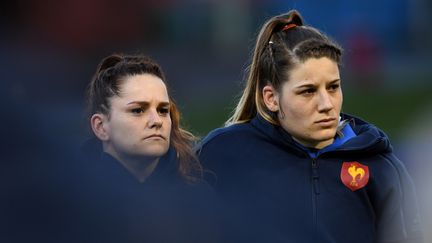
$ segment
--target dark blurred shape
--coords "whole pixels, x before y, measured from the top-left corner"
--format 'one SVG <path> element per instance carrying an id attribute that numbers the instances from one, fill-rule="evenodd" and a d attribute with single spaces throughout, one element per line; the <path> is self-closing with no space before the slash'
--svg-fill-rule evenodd
<path id="1" fill-rule="evenodd" d="M 381 52 L 382 48 L 380 48 L 379 43 L 375 38 L 376 37 L 365 28 L 352 28 L 356 31 L 351 32 L 349 37 L 347 37 L 346 52 L 347 60 L 345 60 L 349 69 L 350 76 L 349 76 L 351 84 L 364 90 L 376 89 L 383 85 L 383 68 Z"/>

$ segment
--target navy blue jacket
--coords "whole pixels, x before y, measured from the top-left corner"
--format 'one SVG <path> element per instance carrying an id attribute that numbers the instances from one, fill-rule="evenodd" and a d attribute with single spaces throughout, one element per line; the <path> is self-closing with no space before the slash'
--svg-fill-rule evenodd
<path id="1" fill-rule="evenodd" d="M 250 122 L 213 130 L 202 142 L 198 150 L 200 161 L 210 170 L 214 172 L 213 183 L 219 195 L 225 203 L 226 233 L 226 240 L 234 242 L 338 242 L 342 243 L 389 242 L 422 242 L 413 184 L 404 166 L 392 153 L 392 148 L 386 135 L 374 126 L 354 117 L 343 115 L 342 119 L 351 119 L 349 126 L 356 135 L 335 149 L 327 151 L 311 151 L 296 143 L 285 130 L 266 121 L 258 115 Z M 357 162 L 365 168 L 361 174 L 358 167 L 353 170 L 357 179 L 363 174 L 363 187 L 352 190 L 342 182 L 342 174 L 349 176 L 348 170 L 343 168 L 344 162 Z"/>
<path id="2" fill-rule="evenodd" d="M 10 207 L 11 212 L 7 214 L 13 229 L 4 242 L 55 242 L 106 243 L 165 242 L 169 243 L 216 242 L 218 234 L 214 214 L 214 191 L 206 182 L 199 182 L 192 184 L 186 183 L 177 172 L 178 168 L 176 152 L 172 147 L 160 160 L 154 172 L 147 178 L 145 182 L 141 183 L 116 159 L 103 151 L 101 142 L 96 139 L 91 139 L 82 148 L 81 152 L 56 161 L 59 165 L 54 176 L 44 177 L 42 181 L 34 183 L 32 187 L 26 188 L 27 192 L 23 197 L 15 198 L 10 202 L 19 206 Z M 23 204 L 29 205 L 25 211 L 21 209 Z"/>

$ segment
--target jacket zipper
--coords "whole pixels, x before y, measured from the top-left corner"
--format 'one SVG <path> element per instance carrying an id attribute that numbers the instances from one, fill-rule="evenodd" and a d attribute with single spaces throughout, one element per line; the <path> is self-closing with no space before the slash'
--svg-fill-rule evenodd
<path id="1" fill-rule="evenodd" d="M 320 194 L 319 179 L 319 174 L 318 167 L 317 158 L 312 158 L 312 181 L 313 193 L 312 197 L 313 215 L 313 220 L 314 228 L 317 229 L 317 224 L 318 218 L 317 213 L 317 205 L 318 195 Z"/>

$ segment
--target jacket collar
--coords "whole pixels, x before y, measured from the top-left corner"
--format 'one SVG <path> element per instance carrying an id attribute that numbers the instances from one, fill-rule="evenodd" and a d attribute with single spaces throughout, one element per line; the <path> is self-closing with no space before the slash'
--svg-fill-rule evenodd
<path id="1" fill-rule="evenodd" d="M 84 142 L 81 148 L 82 153 L 87 159 L 91 163 L 95 166 L 108 170 L 113 170 L 124 171 L 128 173 L 123 174 L 129 174 L 125 168 L 121 164 L 119 161 L 109 154 L 103 151 L 102 144 L 97 138 L 90 138 Z M 146 181 L 145 184 L 154 183 L 167 182 L 173 180 L 179 179 L 180 177 L 177 173 L 178 166 L 177 159 L 177 154 L 175 149 L 171 145 L 166 154 L 161 157 L 159 162 L 155 170 Z"/>
<path id="2" fill-rule="evenodd" d="M 306 148 L 295 141 L 289 133 L 287 132 L 280 126 L 272 124 L 259 115 L 252 119 L 250 124 L 266 136 L 267 139 L 273 143 L 291 149 L 297 153 L 305 154 L 305 152 L 309 154 L 309 156 L 315 157 L 323 153 L 335 151 L 346 151 L 368 153 L 373 153 L 390 152 L 392 149 L 388 140 L 388 138 L 383 132 L 373 125 L 351 115 L 341 114 L 342 120 L 348 119 L 349 121 L 342 131 L 345 137 L 337 137 L 334 143 L 320 150 L 313 150 Z"/>

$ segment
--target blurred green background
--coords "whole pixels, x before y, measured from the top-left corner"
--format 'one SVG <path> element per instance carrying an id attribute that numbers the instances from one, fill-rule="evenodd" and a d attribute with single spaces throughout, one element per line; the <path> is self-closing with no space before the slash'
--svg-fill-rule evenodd
<path id="1" fill-rule="evenodd" d="M 417 116 L 432 108 L 431 96 L 432 92 L 432 86 L 423 86 L 421 87 L 412 87 L 407 89 L 394 91 L 395 90 L 375 90 L 358 92 L 352 89 L 344 90 L 344 99 L 343 112 L 361 117 L 376 125 L 386 132 L 389 137 L 396 142 L 403 139 L 405 134 L 409 130 L 408 128 L 413 122 L 412 118 Z M 227 98 L 212 102 L 210 106 L 203 107 L 198 103 L 192 102 L 187 105 L 182 105 L 185 126 L 200 136 L 204 136 L 212 129 L 222 126 L 232 112 L 235 106 L 234 101 L 238 100 L 238 94 L 229 94 Z"/>

